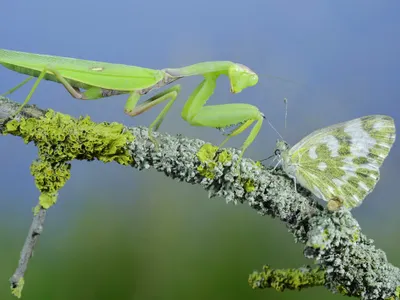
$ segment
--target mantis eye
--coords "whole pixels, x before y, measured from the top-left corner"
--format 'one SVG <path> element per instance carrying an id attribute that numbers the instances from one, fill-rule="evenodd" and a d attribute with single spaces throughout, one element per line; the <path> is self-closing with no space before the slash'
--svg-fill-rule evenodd
<path id="1" fill-rule="evenodd" d="M 241 64 L 236 64 L 229 68 L 229 77 L 231 84 L 231 92 L 234 93 L 238 93 L 242 91 L 244 89 L 248 87 L 254 86 L 258 81 L 258 75 L 249 68 L 248 67 Z"/>

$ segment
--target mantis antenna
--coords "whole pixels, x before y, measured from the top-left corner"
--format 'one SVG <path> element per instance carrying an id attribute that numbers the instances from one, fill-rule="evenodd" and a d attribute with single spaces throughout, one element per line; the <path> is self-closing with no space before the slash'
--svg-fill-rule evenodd
<path id="1" fill-rule="evenodd" d="M 288 102 L 287 98 L 284 98 L 285 108 L 285 121 L 284 128 L 286 132 L 287 124 L 287 118 L 288 106 Z"/>
<path id="2" fill-rule="evenodd" d="M 288 99 L 286 98 L 284 98 L 285 110 L 285 131 L 286 129 L 287 120 L 288 104 Z M 266 118 L 267 121 L 270 126 L 277 134 L 283 141 L 284 139 L 283 137 L 279 132 L 273 125 L 269 120 L 270 119 Z M 276 159 L 277 155 L 276 153 L 275 153 L 264 159 L 260 160 L 260 162 L 267 160 L 273 157 L 275 157 L 274 158 L 273 162 Z"/>

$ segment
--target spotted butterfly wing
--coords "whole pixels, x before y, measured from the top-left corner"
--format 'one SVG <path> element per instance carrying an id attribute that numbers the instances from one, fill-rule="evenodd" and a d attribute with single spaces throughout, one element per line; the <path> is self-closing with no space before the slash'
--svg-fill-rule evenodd
<path id="1" fill-rule="evenodd" d="M 395 126 L 394 121 L 391 117 L 383 115 L 370 115 L 317 130 L 304 138 L 290 149 L 285 142 L 278 141 L 277 146 L 281 153 L 282 165 L 284 171 L 298 183 L 309 190 L 316 196 L 326 201 L 338 198 L 346 208 L 352 208 L 361 204 L 363 200 L 374 188 L 380 177 L 379 169 L 390 150 L 395 140 Z"/>

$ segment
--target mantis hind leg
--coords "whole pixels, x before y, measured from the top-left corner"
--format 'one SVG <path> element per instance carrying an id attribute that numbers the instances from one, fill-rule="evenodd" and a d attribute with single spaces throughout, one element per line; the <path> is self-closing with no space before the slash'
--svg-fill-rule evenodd
<path id="1" fill-rule="evenodd" d="M 34 78 L 35 77 L 31 76 L 29 77 L 19 84 L 6 92 L 3 94 L 2 95 L 2 96 L 6 96 L 13 93 L 14 92 L 20 88 Z"/>
<path id="2" fill-rule="evenodd" d="M 101 88 L 97 87 L 89 87 L 85 92 L 81 92 L 77 87 L 72 86 L 68 80 L 63 77 L 57 70 L 52 68 L 51 66 L 47 66 L 42 70 L 26 98 L 23 103 L 19 108 L 12 116 L 13 117 L 19 113 L 20 113 L 23 108 L 30 100 L 33 94 L 40 82 L 44 77 L 48 73 L 49 73 L 55 76 L 59 82 L 63 85 L 73 98 L 83 100 L 92 100 L 106 97 L 114 95 L 127 93 L 123 91 L 105 90 Z M 4 94 L 10 94 L 21 87 L 32 79 L 34 78 L 31 76 L 21 83 Z"/>
<path id="3" fill-rule="evenodd" d="M 177 97 L 180 91 L 180 85 L 176 85 L 172 87 L 160 93 L 159 93 L 140 104 L 135 106 L 141 96 L 136 92 L 132 92 L 126 103 L 125 108 L 126 113 L 131 116 L 135 116 L 140 114 L 146 111 L 152 107 L 164 101 L 169 100 L 169 101 L 157 117 L 151 124 L 148 131 L 149 138 L 155 145 L 158 150 L 158 143 L 152 134 L 153 130 L 157 131 L 159 127 L 164 119 L 168 111 L 169 111 Z"/>
<path id="4" fill-rule="evenodd" d="M 22 110 L 24 106 L 28 103 L 33 94 L 41 80 L 43 79 L 46 74 L 47 70 L 45 68 L 40 74 L 35 82 L 28 95 L 21 106 L 18 109 L 15 113 L 10 116 L 10 118 L 12 118 L 19 114 Z M 11 90 L 13 90 L 14 91 L 23 85 L 23 84 L 18 87 L 18 86 Z M 24 84 L 27 83 L 28 81 L 27 79 L 26 82 Z"/>
<path id="5" fill-rule="evenodd" d="M 74 87 L 63 77 L 61 75 L 57 70 L 53 69 L 50 67 L 45 67 L 41 72 L 38 77 L 30 91 L 28 95 L 25 99 L 23 103 L 18 109 L 11 117 L 11 118 L 15 116 L 21 112 L 23 108 L 30 100 L 32 96 L 40 82 L 44 77 L 47 73 L 52 73 L 64 86 L 67 90 L 74 98 L 81 99 L 83 98 L 82 93 L 75 87 Z M 7 93 L 9 94 L 21 87 L 33 78 L 34 77 L 30 77 L 20 84 L 9 91 Z"/>

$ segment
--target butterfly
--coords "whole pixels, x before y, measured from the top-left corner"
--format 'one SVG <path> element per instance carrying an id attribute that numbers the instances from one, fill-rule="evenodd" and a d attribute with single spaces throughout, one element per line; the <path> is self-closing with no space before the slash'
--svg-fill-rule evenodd
<path id="1" fill-rule="evenodd" d="M 335 210 L 341 206 L 351 209 L 360 205 L 364 199 L 375 187 L 380 178 L 380 168 L 388 154 L 395 140 L 396 131 L 393 118 L 385 115 L 370 115 L 320 129 L 313 132 L 305 137 L 292 147 L 282 140 L 277 141 L 275 153 L 279 160 L 285 173 L 294 180 L 295 188 L 297 183 L 306 188 L 317 197 L 328 202 L 328 209 Z"/>

